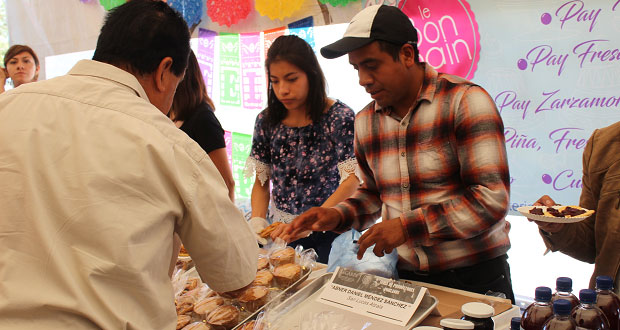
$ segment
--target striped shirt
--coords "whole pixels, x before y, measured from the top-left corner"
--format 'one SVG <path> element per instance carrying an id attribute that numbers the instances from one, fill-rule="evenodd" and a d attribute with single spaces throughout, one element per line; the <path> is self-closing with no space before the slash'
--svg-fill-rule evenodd
<path id="1" fill-rule="evenodd" d="M 344 220 L 337 230 L 343 231 L 350 227 L 360 230 L 371 226 L 380 215 L 385 220 L 399 217 L 407 235 L 407 242 L 398 247 L 400 269 L 431 273 L 475 264 L 505 254 L 510 247 L 508 234 L 509 224 L 505 221 L 509 200 L 509 175 L 502 121 L 493 101 L 484 89 L 459 77 L 437 73 L 430 65 L 425 65 L 424 82 L 417 100 L 404 118 L 400 118 L 388 107 L 381 109 L 373 101 L 357 114 L 355 122 L 355 153 L 362 172 L 363 183 L 352 197 L 335 206 Z"/>

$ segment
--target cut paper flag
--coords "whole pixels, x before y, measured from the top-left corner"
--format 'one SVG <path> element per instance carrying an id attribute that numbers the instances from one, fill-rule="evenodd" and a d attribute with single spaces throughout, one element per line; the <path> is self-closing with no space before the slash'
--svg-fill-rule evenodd
<path id="1" fill-rule="evenodd" d="M 291 15 L 300 9 L 304 1 L 305 0 L 255 0 L 255 6 L 256 10 L 263 16 L 268 16 L 272 20 L 277 19 L 281 20 Z"/>
<path id="2" fill-rule="evenodd" d="M 222 33 L 219 35 L 220 47 L 219 46 L 220 54 L 220 81 L 220 102 L 222 105 L 235 106 L 241 106 L 240 69 L 240 55 L 239 46 L 240 48 L 239 34 L 233 33 Z"/>
<path id="3" fill-rule="evenodd" d="M 248 109 L 259 109 L 263 108 L 263 101 L 262 97 L 263 93 L 264 71 L 260 57 L 262 49 L 260 39 L 260 33 L 246 33 L 241 35 L 241 72 L 243 108 Z"/>
<path id="4" fill-rule="evenodd" d="M 294 22 L 288 25 L 290 35 L 295 35 L 306 41 L 312 48 L 316 52 L 315 46 L 313 22 L 313 16 L 308 17 Z"/>
<path id="5" fill-rule="evenodd" d="M 279 27 L 281 28 L 277 28 L 264 31 L 263 35 L 264 43 L 264 53 L 266 59 L 267 57 L 267 52 L 274 40 L 281 36 L 285 34 L 286 28 L 284 27 Z"/>
<path id="6" fill-rule="evenodd" d="M 233 178 L 235 182 L 235 196 L 238 198 L 251 198 L 251 192 L 254 180 L 254 177 L 246 178 L 244 174 L 245 163 L 251 151 L 252 137 L 251 135 L 233 132 L 232 135 L 232 158 Z"/>
<path id="7" fill-rule="evenodd" d="M 203 9 L 202 0 L 167 0 L 168 5 L 177 11 L 182 15 L 186 22 L 189 27 L 191 27 L 200 23 L 202 17 Z"/>
<path id="8" fill-rule="evenodd" d="M 319 0 L 320 2 L 324 4 L 328 4 L 334 6 L 345 6 L 353 2 L 360 1 L 358 0 Z"/>
<path id="9" fill-rule="evenodd" d="M 217 34 L 215 31 L 199 28 L 198 41 L 198 50 L 196 55 L 207 91 L 208 95 L 213 95 L 213 86 L 214 82 L 213 78 L 215 55 L 215 39 Z"/>
<path id="10" fill-rule="evenodd" d="M 207 13 L 210 19 L 220 25 L 225 25 L 229 27 L 234 24 L 247 17 L 251 10 L 251 5 L 250 0 L 207 0 Z"/>
<path id="11" fill-rule="evenodd" d="M 99 0 L 101 5 L 103 6 L 106 11 L 108 11 L 116 7 L 125 3 L 127 1 L 125 0 Z"/>

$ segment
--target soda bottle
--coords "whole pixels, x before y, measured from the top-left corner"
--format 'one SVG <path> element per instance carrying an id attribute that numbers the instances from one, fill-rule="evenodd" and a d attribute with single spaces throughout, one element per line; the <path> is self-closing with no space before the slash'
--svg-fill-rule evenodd
<path id="1" fill-rule="evenodd" d="M 596 281 L 597 302 L 596 304 L 602 311 L 608 319 L 611 330 L 620 330 L 620 300 L 612 290 L 613 288 L 613 280 L 608 276 L 597 276 Z"/>
<path id="2" fill-rule="evenodd" d="M 596 299 L 597 295 L 594 290 L 584 289 L 579 291 L 579 298 L 581 303 L 578 307 L 573 309 L 572 316 L 574 318 L 578 328 L 598 330 L 605 330 L 609 329 L 609 324 L 607 319 L 601 310 L 596 305 Z"/>
<path id="3" fill-rule="evenodd" d="M 553 316 L 553 311 L 550 303 L 551 297 L 551 288 L 542 286 L 535 289 L 535 301 L 526 308 L 522 316 L 521 326 L 525 330 L 541 330 L 546 321 Z"/>
<path id="4" fill-rule="evenodd" d="M 519 317 L 513 317 L 511 320 L 510 326 L 510 330 L 522 330 L 521 325 L 521 318 Z"/>
<path id="5" fill-rule="evenodd" d="M 575 320 L 570 316 L 572 304 L 568 300 L 560 299 L 553 302 L 553 309 L 554 315 L 543 325 L 543 330 L 576 330 L 576 325 Z"/>
<path id="6" fill-rule="evenodd" d="M 555 300 L 562 299 L 568 300 L 572 304 L 572 308 L 576 308 L 579 304 L 579 300 L 572 292 L 572 279 L 568 277 L 558 277 L 556 280 L 556 291 L 553 295 L 551 301 L 552 304 Z"/>

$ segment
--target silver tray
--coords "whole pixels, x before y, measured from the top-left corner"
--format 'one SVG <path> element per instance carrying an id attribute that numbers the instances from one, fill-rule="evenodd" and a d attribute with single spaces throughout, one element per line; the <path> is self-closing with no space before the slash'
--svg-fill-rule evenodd
<path id="1" fill-rule="evenodd" d="M 292 291 L 294 291 L 302 282 L 306 281 L 312 271 L 312 268 L 303 268 L 302 272 L 303 272 L 302 276 L 296 281 L 286 288 L 282 290 L 268 302 L 257 310 L 248 316 L 244 319 L 231 330 L 239 329 L 243 324 L 251 320 L 256 319 L 259 313 L 267 308 L 277 304 L 281 302 L 288 296 L 292 295 Z"/>
<path id="2" fill-rule="evenodd" d="M 434 310 L 438 303 L 436 298 L 427 293 L 420 304 L 418 308 L 408 323 L 405 327 L 366 317 L 351 312 L 326 305 L 316 301 L 323 289 L 324 285 L 328 283 L 334 273 L 326 273 L 304 287 L 284 301 L 277 305 L 271 306 L 268 317 L 269 321 L 269 329 L 280 330 L 290 330 L 301 329 L 300 322 L 304 319 L 323 312 L 331 312 L 341 314 L 337 316 L 345 322 L 350 329 L 379 330 L 395 330 L 412 329 L 421 322 Z"/>

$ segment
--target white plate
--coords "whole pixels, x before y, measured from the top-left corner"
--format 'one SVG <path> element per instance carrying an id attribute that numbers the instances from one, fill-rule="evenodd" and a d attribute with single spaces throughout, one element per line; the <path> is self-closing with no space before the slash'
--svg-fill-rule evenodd
<path id="1" fill-rule="evenodd" d="M 590 215 L 586 216 L 582 216 L 566 217 L 563 218 L 559 217 L 554 217 L 542 215 L 535 215 L 528 212 L 535 207 L 542 208 L 545 212 L 547 207 L 543 206 L 523 206 L 516 209 L 522 214 L 522 215 L 530 219 L 538 221 L 554 223 L 574 223 L 582 221 L 590 217 Z"/>

